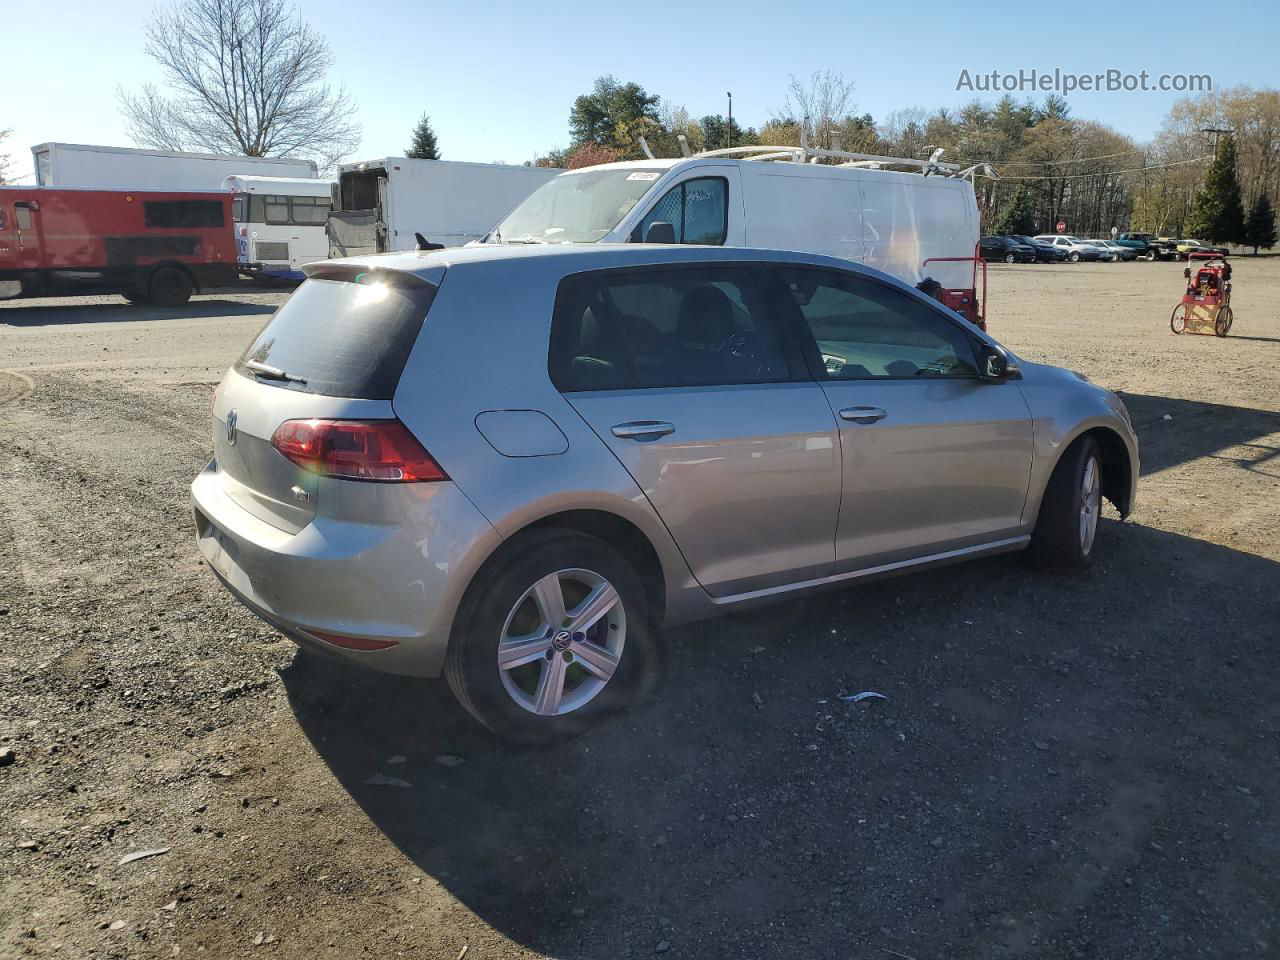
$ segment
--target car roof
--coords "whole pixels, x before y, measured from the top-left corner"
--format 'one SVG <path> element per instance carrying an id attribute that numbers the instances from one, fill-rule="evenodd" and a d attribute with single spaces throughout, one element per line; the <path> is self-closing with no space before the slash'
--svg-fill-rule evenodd
<path id="1" fill-rule="evenodd" d="M 616 244 L 485 244 L 430 251 L 410 251 L 322 261 L 304 266 L 306 273 L 335 266 L 354 266 L 401 271 L 425 277 L 436 274 L 442 268 L 528 261 L 545 261 L 549 271 L 563 274 L 614 267 L 694 263 L 777 261 L 827 267 L 884 277 L 881 272 L 844 259 L 815 254 L 761 248 L 620 243 Z"/>

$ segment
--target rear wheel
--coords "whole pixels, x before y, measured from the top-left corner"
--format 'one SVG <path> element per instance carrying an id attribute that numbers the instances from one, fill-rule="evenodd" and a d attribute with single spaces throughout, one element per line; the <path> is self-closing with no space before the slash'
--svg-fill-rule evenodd
<path id="1" fill-rule="evenodd" d="M 1082 437 L 1069 448 L 1057 465 L 1045 490 L 1031 544 L 1032 560 L 1042 569 L 1058 572 L 1080 571 L 1088 567 L 1094 554 L 1101 510 L 1102 490 L 1102 467 L 1096 442 L 1091 437 Z"/>
<path id="2" fill-rule="evenodd" d="M 1220 309 L 1215 320 L 1215 334 L 1219 337 L 1226 337 L 1231 329 L 1233 318 L 1232 310 L 1230 306 L 1225 306 Z"/>
<path id="3" fill-rule="evenodd" d="M 633 702 L 656 680 L 661 660 L 642 581 L 629 562 L 605 542 L 570 530 L 548 530 L 534 536 L 475 582 L 455 628 L 446 659 L 446 677 L 458 701 L 480 722 L 503 737 L 526 743 L 547 743 L 575 736 L 609 714 Z"/>
<path id="4" fill-rule="evenodd" d="M 157 269 L 148 280 L 147 289 L 147 301 L 155 305 L 169 307 L 182 305 L 188 302 L 193 292 L 192 280 L 187 272 L 177 267 L 170 266 Z"/>
<path id="5" fill-rule="evenodd" d="M 1184 304 L 1180 304 L 1176 305 L 1170 319 L 1170 326 L 1172 331 L 1176 334 L 1183 334 L 1186 325 Z"/>

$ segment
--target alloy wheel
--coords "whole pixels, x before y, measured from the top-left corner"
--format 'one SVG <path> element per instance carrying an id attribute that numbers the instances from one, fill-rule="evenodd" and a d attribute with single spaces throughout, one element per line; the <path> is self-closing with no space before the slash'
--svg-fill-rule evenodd
<path id="1" fill-rule="evenodd" d="M 599 695 L 617 672 L 626 638 L 625 608 L 616 587 L 601 575 L 587 569 L 573 568 L 549 573 L 530 586 L 514 605 L 505 619 L 497 651 L 497 665 L 504 689 L 516 704 L 534 714 L 557 717 L 575 711 Z"/>
<path id="2" fill-rule="evenodd" d="M 1101 508 L 1101 496 L 1100 473 L 1097 459 L 1091 456 L 1088 460 L 1082 473 L 1081 486 L 1081 502 L 1079 520 L 1079 530 L 1081 550 L 1085 557 L 1090 553 L 1095 540 Z"/>

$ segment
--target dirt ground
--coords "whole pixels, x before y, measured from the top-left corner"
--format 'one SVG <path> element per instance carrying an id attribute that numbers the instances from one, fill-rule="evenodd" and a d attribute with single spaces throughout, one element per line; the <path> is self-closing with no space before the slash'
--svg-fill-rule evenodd
<path id="1" fill-rule="evenodd" d="M 1143 475 L 1134 517 L 1105 520 L 1098 562 L 1086 576 L 1049 579 L 1013 555 L 846 590 L 750 616 L 673 630 L 670 673 L 654 701 L 563 747 L 525 751 L 494 741 L 461 713 L 442 684 L 354 672 L 306 657 L 235 604 L 196 558 L 186 486 L 210 455 L 209 391 L 283 295 L 211 295 L 177 311 L 130 307 L 117 298 L 0 304 L 0 752 L 0 837 L 0 957 L 562 958 L 902 958 L 1073 957 L 1126 960 L 1280 955 L 1280 258 L 1241 259 L 1235 273 L 1235 329 L 1228 339 L 1170 334 L 1180 264 L 999 265 L 991 271 L 991 331 L 1027 358 L 1067 365 L 1124 394 L 1142 438 Z M 871 689 L 890 699 L 843 704 L 839 694 Z M 366 785 L 378 772 L 410 786 Z M 129 853 L 167 851 L 122 864 Z"/>

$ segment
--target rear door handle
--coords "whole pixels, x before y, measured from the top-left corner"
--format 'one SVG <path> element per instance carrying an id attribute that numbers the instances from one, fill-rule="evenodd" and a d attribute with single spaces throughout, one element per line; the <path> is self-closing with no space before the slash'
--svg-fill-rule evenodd
<path id="1" fill-rule="evenodd" d="M 633 421 L 616 424 L 610 429 L 614 436 L 621 439 L 632 439 L 640 441 L 653 440 L 672 433 L 676 430 L 674 425 L 668 422 L 644 420 L 646 421 Z"/>
<path id="2" fill-rule="evenodd" d="M 881 408 L 869 406 L 852 406 L 840 410 L 839 415 L 841 419 L 861 424 L 870 424 L 878 421 L 886 417 L 886 411 Z"/>

